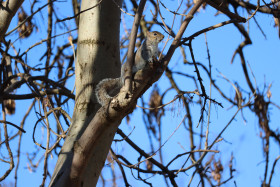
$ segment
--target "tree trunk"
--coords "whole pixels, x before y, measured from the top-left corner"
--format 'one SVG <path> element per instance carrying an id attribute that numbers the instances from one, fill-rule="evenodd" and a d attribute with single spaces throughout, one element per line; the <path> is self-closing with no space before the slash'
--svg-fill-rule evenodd
<path id="1" fill-rule="evenodd" d="M 114 2 L 106 0 L 101 2 L 98 6 L 98 0 L 82 0 L 81 11 L 88 9 L 96 5 L 96 7 L 85 12 L 80 15 L 77 50 L 77 57 L 75 66 L 76 82 L 76 94 L 75 107 L 73 115 L 72 122 L 68 135 L 61 150 L 50 184 L 50 186 L 65 186 L 68 178 L 73 157 L 73 149 L 75 141 L 79 139 L 100 106 L 96 101 L 94 89 L 97 83 L 104 78 L 111 77 L 118 77 L 120 74 L 120 60 L 119 37 L 120 14 L 120 10 Z M 86 187 L 96 185 L 110 147 L 114 135 L 115 129 L 108 128 L 101 136 L 102 141 L 97 142 L 92 149 L 92 156 L 88 163 L 81 180 L 81 184 Z M 122 0 L 114 0 L 120 5 L 121 5 Z M 117 126 L 112 127 L 117 129 Z"/>

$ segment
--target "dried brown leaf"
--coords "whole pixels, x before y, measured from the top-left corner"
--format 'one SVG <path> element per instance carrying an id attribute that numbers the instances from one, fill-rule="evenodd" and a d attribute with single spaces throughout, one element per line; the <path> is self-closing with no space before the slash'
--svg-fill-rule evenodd
<path id="1" fill-rule="evenodd" d="M 16 105 L 14 100 L 10 99 L 6 100 L 4 100 L 5 112 L 10 115 L 14 114 L 15 112 L 15 105 Z"/>
<path id="2" fill-rule="evenodd" d="M 30 19 L 27 19 L 25 23 L 21 25 L 18 29 L 19 34 L 20 38 L 26 38 L 30 36 L 33 30 L 33 26 L 34 27 Z M 24 10 L 22 7 L 18 13 L 18 24 L 19 24 L 25 20 L 28 16 Z"/>

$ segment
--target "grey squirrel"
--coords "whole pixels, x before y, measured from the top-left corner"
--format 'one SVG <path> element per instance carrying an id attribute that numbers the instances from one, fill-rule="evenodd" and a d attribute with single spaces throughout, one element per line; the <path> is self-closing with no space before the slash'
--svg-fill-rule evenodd
<path id="1" fill-rule="evenodd" d="M 164 37 L 164 35 L 159 32 L 155 31 L 151 32 L 147 31 L 146 34 L 146 38 L 142 44 L 138 49 L 135 55 L 134 63 L 132 69 L 132 73 L 135 73 L 140 70 L 143 69 L 148 62 L 153 62 L 154 59 L 157 59 L 158 55 L 158 43 L 162 41 Z M 107 103 L 112 99 L 112 96 L 115 96 L 123 85 L 124 85 L 124 75 L 126 70 L 127 64 L 126 62 L 122 67 L 121 70 L 121 77 L 113 79 L 111 78 L 104 79 L 97 84 L 95 91 L 98 103 L 99 103 L 103 106 Z"/>

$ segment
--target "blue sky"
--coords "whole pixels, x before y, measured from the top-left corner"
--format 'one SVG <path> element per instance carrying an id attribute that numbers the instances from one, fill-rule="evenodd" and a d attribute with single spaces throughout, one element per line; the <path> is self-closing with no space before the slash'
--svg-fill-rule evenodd
<path id="1" fill-rule="evenodd" d="M 232 153 L 234 154 L 233 167 L 237 170 L 234 174 L 235 178 L 224 186 L 234 186 L 234 180 L 238 186 L 260 186 L 265 166 L 261 139 L 258 137 L 261 131 L 258 124 L 258 118 L 247 108 L 242 111 L 246 119 L 245 123 L 240 112 L 232 123 L 222 136 L 225 140 L 216 144 L 213 149 L 222 151 L 215 156 L 216 160 L 221 159 L 225 172 L 223 180 L 228 176 L 228 166 Z M 244 25 L 249 31 L 253 44 L 245 47 L 244 51 L 246 60 L 250 65 L 256 79 L 257 85 L 262 93 L 265 85 L 272 84 L 271 90 L 273 102 L 280 104 L 277 96 L 280 94 L 279 67 L 279 59 L 280 41 L 278 37 L 277 29 L 273 27 L 274 23 L 273 17 L 259 13 L 255 16 L 268 38 L 264 37 L 252 19 Z M 238 82 L 245 91 L 249 92 L 242 70 L 239 55 L 236 56 L 232 65 L 230 61 L 236 48 L 244 39 L 233 25 L 228 25 L 206 33 L 211 58 L 213 77 L 226 94 L 232 98 L 235 94 L 233 87 L 218 74 L 220 70 L 231 82 Z M 21 158 L 18 177 L 18 186 L 40 186 L 42 179 L 43 169 L 43 161 L 35 171 L 31 172 L 28 168 L 27 152 L 37 152 L 36 161 L 40 159 L 44 152 L 33 143 L 32 136 L 34 125 L 37 119 L 34 113 L 28 117 L 24 129 L 28 132 L 23 136 L 22 143 Z M 236 106 L 231 109 L 231 104 L 224 100 L 214 88 L 212 88 L 212 98 L 223 103 L 224 109 L 212 103 L 211 110 L 209 141 L 211 143 L 237 110 Z M 150 151 L 147 134 L 142 118 L 142 112 L 138 107 L 131 116 L 131 120 L 128 125 L 124 119 L 120 127 L 127 135 L 134 128 L 130 138 L 146 152 Z M 182 124 L 163 147 L 164 164 L 167 164 L 176 155 L 190 150 L 188 133 Z M 166 141 L 180 123 L 186 113 L 182 104 L 177 101 L 165 107 L 165 115 L 162 120 L 162 142 Z M 197 14 L 189 25 L 183 37 L 186 37 L 206 27 L 228 20 L 226 16 L 221 15 L 215 16 L 216 11 L 209 6 Z M 14 45 L 24 51 L 31 45 L 47 37 L 46 30 L 46 15 L 47 11 L 45 7 L 33 20 L 38 27 L 30 38 L 16 41 Z M 193 40 L 193 47 L 196 60 L 208 67 L 207 55 L 204 35 L 203 34 Z M 170 62 L 169 67 L 171 69 L 196 76 L 193 66 L 183 65 L 181 53 L 177 50 Z M 116 153 L 129 156 L 131 163 L 137 163 L 138 154 L 126 143 L 113 143 L 112 147 Z M 8 116 L 7 120 L 19 124 L 32 100 L 16 102 L 17 110 L 15 115 Z M 33 66 L 43 62 L 38 60 L 43 54 L 46 47 L 45 43 L 29 51 L 27 58 L 28 64 Z M 54 4 L 61 19 L 72 15 L 72 10 L 67 2 L 58 2 Z M 192 91 L 196 88 L 191 80 L 178 75 L 174 75 L 181 89 L 187 91 Z M 270 104 L 270 125 L 272 129 L 280 128 L 278 117 L 280 113 L 278 109 Z M 269 173 L 274 160 L 279 154 L 279 146 L 271 138 Z M 187 186 L 193 171 L 192 169 L 176 177 L 179 186 Z M 191 104 L 193 123 L 197 125 L 200 115 L 200 107 L 195 104 Z M 167 78 L 163 76 L 157 83 L 161 93 L 171 86 Z M 130 170 L 126 169 L 129 182 L 132 186 L 144 186 L 144 184 L 134 179 Z M 44 145 L 45 139 L 40 139 L 43 133 L 46 137 L 46 132 L 40 125 L 36 131 L 36 140 Z M 280 166 L 278 162 L 275 171 L 272 186 L 279 185 Z M 156 176 L 147 180 L 157 185 L 165 186 L 162 176 Z M 208 76 L 200 69 L 204 85 L 209 95 L 210 85 Z M 170 24 L 173 18 L 172 14 L 161 7 L 166 23 Z M 163 2 L 170 10 L 177 10 L 178 1 Z M 185 156 L 170 166 L 173 170 L 180 167 L 187 157 Z M 175 97 L 176 91 L 170 91 L 162 103 L 167 103 Z M 53 154 L 54 158 L 49 157 L 49 171 L 53 170 L 57 157 Z M 57 44 L 67 43 L 69 34 L 57 38 Z M 126 27 L 130 28 L 133 21 L 131 17 L 124 15 Z M 106 164 L 103 174 L 106 179 L 110 179 L 112 175 Z M 71 100 L 65 108 L 71 116 L 73 112 L 73 103 Z M 150 10 L 152 6 L 149 3 L 146 7 L 145 14 L 147 18 L 151 17 Z M 177 17 L 174 27 L 174 31 L 178 31 L 181 18 Z M 66 32 L 68 28 L 62 27 L 57 29 L 54 35 Z M 12 174 L 3 182 L 8 183 L 14 180 L 14 170 Z M 10 143 L 15 154 L 18 139 Z M 205 133 L 206 123 L 202 123 L 194 130 L 199 133 L 202 124 Z M 142 97 L 147 101 L 152 90 L 148 90 Z M 198 186 L 199 180 L 196 175 L 191 186 Z M 65 22 L 66 26 L 73 29 L 73 20 Z M 17 19 L 13 19 L 9 30 L 15 27 Z M 19 36 L 13 33 L 9 38 L 13 41 Z M 27 87 L 22 87 L 19 92 L 24 93 L 28 92 Z M 67 83 L 68 88 L 72 90 L 74 81 Z M 8 130 L 11 134 L 17 130 L 9 126 Z M 24 7 L 30 7 L 29 1 L 24 1 Z M 0 167 L 4 169 L 8 166 L 0 162 Z M 163 32 L 158 26 L 151 29 Z M 187 51 L 187 59 L 191 61 L 190 55 Z M 121 187 L 123 184 L 122 179 L 118 178 Z M 124 35 L 121 23 L 121 37 Z M 77 32 L 73 31 L 71 35 L 76 36 Z M 151 175 L 143 175 L 142 178 L 147 178 Z M 208 154 L 207 161 L 212 155 Z M 243 12 L 242 16 L 249 16 Z M 160 45 L 162 49 L 165 41 Z M 55 76 L 49 78 L 56 80 Z M 2 154 L 7 153 L 1 149 Z M 195 95 L 194 100 L 199 99 Z M 194 142 L 198 142 L 198 136 Z M 117 164 L 115 169 L 119 170 Z M 44 16 L 44 21 L 40 20 Z M 142 105 L 139 100 L 138 105 Z M 158 153 L 155 158 L 159 158 Z M 137 176 L 135 170 L 133 174 Z M 71 48 L 68 53 L 71 54 Z M 189 161 L 186 166 L 190 165 Z"/>

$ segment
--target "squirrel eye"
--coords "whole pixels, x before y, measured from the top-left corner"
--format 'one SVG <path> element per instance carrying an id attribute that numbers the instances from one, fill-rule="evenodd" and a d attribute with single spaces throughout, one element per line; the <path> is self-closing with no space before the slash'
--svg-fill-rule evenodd
<path id="1" fill-rule="evenodd" d="M 154 33 L 154 36 L 158 35 L 156 34 L 158 33 Z"/>

